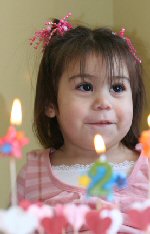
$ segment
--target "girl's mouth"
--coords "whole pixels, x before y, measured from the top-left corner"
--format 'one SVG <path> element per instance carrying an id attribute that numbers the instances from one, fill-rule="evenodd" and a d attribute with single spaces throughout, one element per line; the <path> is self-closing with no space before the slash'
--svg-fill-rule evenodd
<path id="1" fill-rule="evenodd" d="M 101 121 L 91 122 L 87 123 L 87 125 L 93 127 L 93 128 L 97 128 L 110 127 L 116 123 L 108 120 L 103 120 Z"/>
<path id="2" fill-rule="evenodd" d="M 93 125 L 109 125 L 114 124 L 114 122 L 107 120 L 101 120 L 103 121 L 90 122 L 86 124 Z"/>

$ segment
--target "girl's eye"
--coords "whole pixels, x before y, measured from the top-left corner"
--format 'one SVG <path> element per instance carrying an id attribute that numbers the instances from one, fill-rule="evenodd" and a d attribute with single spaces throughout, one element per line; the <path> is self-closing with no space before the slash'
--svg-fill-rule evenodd
<path id="1" fill-rule="evenodd" d="M 92 91 L 93 91 L 93 85 L 89 83 L 84 83 L 77 86 L 78 91 L 79 90 L 87 92 Z"/>
<path id="2" fill-rule="evenodd" d="M 122 84 L 113 84 L 111 90 L 116 93 L 120 93 L 126 90 L 125 86 Z"/>

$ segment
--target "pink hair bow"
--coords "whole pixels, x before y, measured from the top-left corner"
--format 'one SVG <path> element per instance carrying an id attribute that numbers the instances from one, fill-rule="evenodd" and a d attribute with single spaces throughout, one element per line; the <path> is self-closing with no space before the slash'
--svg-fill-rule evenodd
<path id="1" fill-rule="evenodd" d="M 69 30 L 73 28 L 71 24 L 67 21 L 68 17 L 71 16 L 71 13 L 67 13 L 69 14 L 67 15 L 57 23 L 55 23 L 51 21 L 45 22 L 46 28 L 39 31 L 36 31 L 34 36 L 30 39 L 30 44 L 32 45 L 34 43 L 36 44 L 34 48 L 37 49 L 41 42 L 43 42 L 43 49 L 47 46 L 52 36 L 56 33 L 58 33 L 63 36 L 64 33 Z"/>
<path id="2" fill-rule="evenodd" d="M 133 45 L 131 41 L 128 37 L 125 37 L 125 30 L 126 32 L 125 28 L 122 28 L 118 35 L 122 38 L 125 39 L 129 47 L 130 51 L 137 61 L 138 63 L 142 63 L 141 62 L 140 58 L 136 55 L 136 50 Z"/>

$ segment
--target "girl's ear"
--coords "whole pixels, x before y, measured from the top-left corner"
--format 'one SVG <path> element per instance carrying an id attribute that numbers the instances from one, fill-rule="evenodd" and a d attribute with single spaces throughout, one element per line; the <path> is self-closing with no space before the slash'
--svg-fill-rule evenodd
<path id="1" fill-rule="evenodd" d="M 50 117 L 51 118 L 55 117 L 56 115 L 55 109 L 53 104 L 51 104 L 46 108 L 45 112 L 46 116 Z"/>

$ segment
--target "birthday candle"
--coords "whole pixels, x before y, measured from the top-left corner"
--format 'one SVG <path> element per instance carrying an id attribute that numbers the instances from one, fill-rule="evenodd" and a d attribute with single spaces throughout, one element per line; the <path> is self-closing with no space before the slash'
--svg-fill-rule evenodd
<path id="1" fill-rule="evenodd" d="M 99 157 L 95 162 L 91 168 L 89 170 L 87 175 L 84 175 L 80 177 L 80 184 L 87 188 L 87 194 L 91 196 L 96 196 L 104 198 L 106 198 L 111 201 L 113 198 L 113 189 L 115 185 L 119 187 L 119 188 L 123 188 L 126 184 L 126 177 L 124 174 L 120 173 L 114 173 L 112 167 L 107 160 L 106 154 L 105 156 L 104 153 L 106 149 L 103 139 L 100 135 L 96 135 L 94 139 L 94 141 L 95 149 Z"/>
<path id="2" fill-rule="evenodd" d="M 12 106 L 11 116 L 10 121 L 11 125 L 9 128 L 7 133 L 4 137 L 0 138 L 0 153 L 1 153 L 3 157 L 21 158 L 22 156 L 22 149 L 24 145 L 28 144 L 29 140 L 25 137 L 24 132 L 16 130 L 15 125 L 21 125 L 22 121 L 22 117 L 21 104 L 19 99 L 15 99 Z"/>
<path id="3" fill-rule="evenodd" d="M 104 155 L 104 153 L 106 150 L 106 148 L 103 139 L 100 135 L 96 135 L 94 139 L 95 150 L 99 156 L 99 158 L 90 169 L 88 173 L 89 178 L 90 176 L 91 181 L 87 189 L 88 194 L 91 196 L 96 196 L 107 197 L 108 201 L 112 199 L 112 187 L 114 183 L 113 173 L 112 168 L 108 162 L 107 159 L 106 155 Z"/>
<path id="4" fill-rule="evenodd" d="M 150 130 L 146 130 L 142 132 L 140 137 L 139 141 L 142 145 L 143 153 L 144 156 L 150 158 Z M 150 113 L 147 119 L 148 125 L 150 128 Z"/>
<path id="5" fill-rule="evenodd" d="M 112 168 L 107 161 L 107 159 L 105 155 L 103 154 L 106 150 L 106 148 L 103 139 L 100 135 L 96 135 L 94 138 L 94 142 L 95 148 L 96 151 L 99 156 L 99 158 L 89 170 L 87 175 L 84 175 L 80 177 L 80 184 L 86 187 L 87 187 L 87 194 L 91 196 L 97 196 L 106 197 L 111 200 L 112 194 L 112 185 L 114 181 L 113 177 Z"/>
<path id="6" fill-rule="evenodd" d="M 17 203 L 16 184 L 16 163 L 15 158 L 21 158 L 22 156 L 22 150 L 23 146 L 27 144 L 29 141 L 24 135 L 24 133 L 22 132 L 17 131 L 14 125 L 20 125 L 22 122 L 22 117 L 21 104 L 19 99 L 15 99 L 12 106 L 11 116 L 10 121 L 11 125 L 8 130 L 7 135 L 1 138 L 0 139 L 0 152 L 2 157 L 9 157 L 10 159 L 10 170 L 11 190 L 11 201 L 12 205 L 16 205 Z"/>
<path id="7" fill-rule="evenodd" d="M 139 141 L 142 145 L 143 156 L 147 157 L 148 159 L 148 163 L 149 169 L 148 171 L 149 175 L 149 179 L 148 194 L 148 198 L 150 198 L 150 130 L 146 130 L 142 132 L 140 137 Z M 148 125 L 150 128 L 150 113 L 147 119 Z"/>

